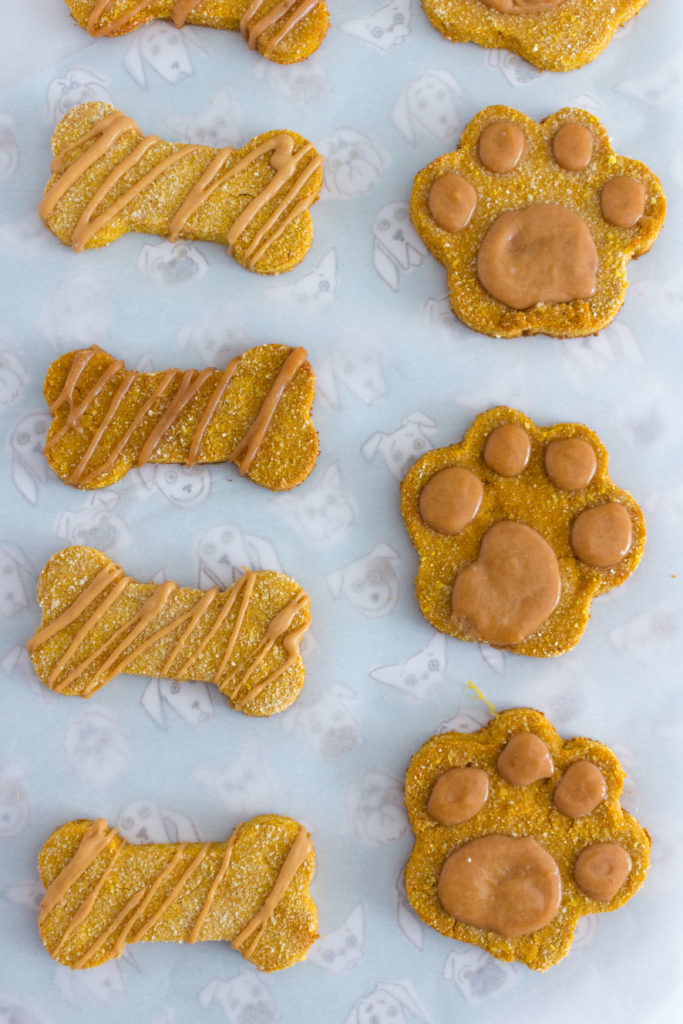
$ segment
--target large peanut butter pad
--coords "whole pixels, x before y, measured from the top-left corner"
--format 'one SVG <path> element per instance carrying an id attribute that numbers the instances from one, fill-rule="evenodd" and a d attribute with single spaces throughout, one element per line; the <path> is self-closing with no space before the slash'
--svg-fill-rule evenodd
<path id="1" fill-rule="evenodd" d="M 402 482 L 401 510 L 411 541 L 420 555 L 415 591 L 422 614 L 437 629 L 458 639 L 481 642 L 520 654 L 542 657 L 560 655 L 578 643 L 588 621 L 592 599 L 624 582 L 639 562 L 645 544 L 645 524 L 641 510 L 631 495 L 615 486 L 608 474 L 608 454 L 597 436 L 585 426 L 568 422 L 541 429 L 516 409 L 498 407 L 478 415 L 460 443 L 429 452 L 416 462 Z"/>
<path id="2" fill-rule="evenodd" d="M 627 287 L 626 264 L 649 250 L 663 225 L 666 201 L 657 177 L 641 162 L 614 154 L 605 128 L 591 113 L 568 107 L 537 123 L 511 107 L 493 106 L 480 111 L 465 128 L 458 149 L 435 160 L 416 175 L 411 198 L 411 218 L 422 240 L 447 271 L 450 302 L 456 316 L 475 331 L 500 338 L 541 333 L 560 338 L 593 335 L 610 323 L 622 305 Z"/>
<path id="3" fill-rule="evenodd" d="M 593 60 L 608 44 L 617 29 L 637 14 L 649 0 L 422 0 L 423 8 L 434 27 L 452 42 L 474 42 L 486 48 L 505 48 L 514 52 L 540 69 L 565 71 L 581 67 Z"/>
<path id="4" fill-rule="evenodd" d="M 186 465 L 235 461 L 241 474 L 274 491 L 296 487 L 311 471 L 318 455 L 318 440 L 310 415 L 316 380 L 304 349 L 264 344 L 231 359 L 225 369 L 177 370 L 149 373 L 127 370 L 123 362 L 94 346 L 64 354 L 49 366 L 43 390 L 52 418 L 44 450 L 52 469 L 65 482 L 79 488 L 99 488 L 119 480 L 130 468 L 150 463 L 182 463 Z"/>
<path id="5" fill-rule="evenodd" d="M 529 709 L 515 709 L 498 713 L 487 726 L 472 734 L 445 732 L 428 740 L 411 759 L 405 779 L 405 802 L 415 842 L 404 873 L 409 902 L 424 922 L 445 936 L 479 946 L 502 961 L 519 961 L 538 971 L 554 965 L 567 954 L 580 916 L 615 910 L 633 896 L 645 879 L 649 864 L 650 836 L 619 804 L 625 775 L 614 753 L 602 744 L 582 737 L 564 741 L 542 713 Z"/>
<path id="6" fill-rule="evenodd" d="M 263 815 L 238 825 L 226 842 L 133 845 L 102 819 L 72 821 L 56 829 L 39 853 L 39 874 L 46 891 L 39 909 L 38 922 L 42 941 L 53 958 L 74 969 L 93 967 L 120 956 L 127 945 L 142 941 L 176 942 L 225 941 L 262 971 L 283 969 L 302 959 L 317 936 L 317 910 L 308 890 L 314 868 L 314 852 L 309 833 L 292 819 L 277 815 Z"/>
<path id="7" fill-rule="evenodd" d="M 117 675 L 125 672 L 172 679 L 202 681 L 214 684 L 236 710 L 261 718 L 285 709 L 296 699 L 304 682 L 304 667 L 299 648 L 302 637 L 310 624 L 309 597 L 293 579 L 280 572 L 249 570 L 224 592 L 216 586 L 206 591 L 179 587 L 172 580 L 161 584 L 139 583 L 103 553 L 91 548 L 77 546 L 64 549 L 51 557 L 38 579 L 37 595 L 43 614 L 40 626 L 27 645 L 36 673 L 44 684 L 57 693 L 88 698 Z"/>
<path id="8" fill-rule="evenodd" d="M 318 198 L 322 184 L 322 158 L 311 143 L 292 131 L 272 131 L 261 134 L 239 149 L 166 142 L 155 135 L 143 136 L 135 122 L 109 104 L 93 102 L 73 107 L 58 124 L 53 135 L 51 172 L 39 210 L 42 220 L 61 242 L 78 252 L 107 244 L 129 231 L 224 244 L 239 264 L 257 273 L 276 274 L 296 267 L 311 246 L 313 231 L 309 208 Z"/>
<path id="9" fill-rule="evenodd" d="M 240 32 L 248 46 L 273 62 L 287 64 L 304 60 L 320 46 L 329 26 L 329 16 L 325 0 L 65 0 L 73 19 L 93 37 L 121 36 L 153 20 L 161 19 L 172 22 L 178 29 L 187 24 Z"/>

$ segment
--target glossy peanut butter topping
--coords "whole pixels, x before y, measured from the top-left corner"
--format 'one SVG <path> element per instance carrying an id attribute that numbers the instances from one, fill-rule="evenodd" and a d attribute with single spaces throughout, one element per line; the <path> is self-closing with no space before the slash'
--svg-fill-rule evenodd
<path id="1" fill-rule="evenodd" d="M 571 532 L 571 545 L 577 557 L 585 564 L 596 567 L 605 567 L 617 564 L 628 554 L 632 543 L 632 525 L 631 518 L 626 508 L 618 502 L 610 502 L 584 510 L 574 520 Z"/>
<path id="2" fill-rule="evenodd" d="M 461 467 L 447 467 L 434 475 L 422 489 L 419 501 L 420 514 L 425 523 L 433 529 L 447 535 L 456 533 L 465 527 L 475 516 L 479 509 L 483 494 L 483 485 L 480 479 L 468 469 Z"/>
<path id="3" fill-rule="evenodd" d="M 254 641 L 247 659 L 236 664 L 234 655 L 254 593 L 257 574 L 247 569 L 244 576 L 225 592 L 215 587 L 194 597 L 195 592 L 180 589 L 172 580 L 159 585 L 140 585 L 109 560 L 60 615 L 38 630 L 26 645 L 31 655 L 63 630 L 70 639 L 60 657 L 56 658 L 42 680 L 55 692 L 72 692 L 87 698 L 118 674 L 127 670 L 149 674 L 139 660 L 146 652 L 157 650 L 161 641 L 173 637 L 167 655 L 158 668 L 158 674 L 177 679 L 196 679 L 196 663 L 205 658 L 217 663 L 210 680 L 238 710 L 256 698 L 265 687 L 275 682 L 298 658 L 301 637 L 308 626 L 307 618 L 292 629 L 295 619 L 308 610 L 309 600 L 303 590 L 273 615 L 258 639 L 252 626 L 249 633 Z M 255 682 L 254 677 L 276 644 L 281 643 L 283 656 L 276 668 Z"/>
<path id="4" fill-rule="evenodd" d="M 202 151 L 213 153 L 213 158 L 186 194 L 180 188 L 181 198 L 169 215 L 167 235 L 174 240 L 184 231 L 190 220 L 218 188 L 225 185 L 263 156 L 267 156 L 274 173 L 262 190 L 251 198 L 234 218 L 226 233 L 229 251 L 233 249 L 256 216 L 286 186 L 273 211 L 255 233 L 245 250 L 245 265 L 252 269 L 291 223 L 316 199 L 313 194 L 297 199 L 306 182 L 322 166 L 322 158 L 317 154 L 302 167 L 298 166 L 303 158 L 314 151 L 312 144 L 306 143 L 294 152 L 295 140 L 284 131 L 264 140 L 241 156 L 230 146 L 215 151 L 195 144 L 181 145 L 159 159 L 152 168 L 137 178 L 123 193 L 113 198 L 126 175 L 134 174 L 144 156 L 159 146 L 168 148 L 155 134 L 142 138 L 135 122 L 120 112 L 114 111 L 106 115 L 53 158 L 51 170 L 58 178 L 45 194 L 39 206 L 39 214 L 45 222 L 55 208 L 124 135 L 130 134 L 139 139 L 134 149 L 116 164 L 88 201 L 72 231 L 71 246 L 76 251 L 82 251 L 95 236 L 177 164 Z M 84 151 L 69 163 L 68 156 L 84 146 Z"/>
<path id="5" fill-rule="evenodd" d="M 581 438 L 576 437 L 551 440 L 546 447 L 544 459 L 546 471 L 551 481 L 559 488 L 570 491 L 575 491 L 586 487 L 592 480 L 597 467 L 597 459 L 593 445 Z"/>
<path id="6" fill-rule="evenodd" d="M 500 174 L 509 172 L 517 166 L 524 152 L 526 144 L 525 136 L 521 128 L 513 122 L 497 121 L 484 128 L 480 136 L 478 146 L 478 155 L 484 167 L 489 171 Z"/>
<path id="7" fill-rule="evenodd" d="M 502 476 L 509 477 L 517 475 L 525 469 L 529 461 L 531 446 L 529 435 L 521 426 L 515 423 L 509 423 L 496 428 L 488 435 L 483 453 L 484 460 L 489 467 Z"/>
<path id="8" fill-rule="evenodd" d="M 462 571 L 455 581 L 452 598 L 452 617 L 458 629 L 467 636 L 480 639 L 492 645 L 505 645 L 517 643 L 534 632 L 549 618 L 559 601 L 561 586 L 557 557 L 548 543 L 534 530 L 525 524 L 512 521 L 501 521 L 491 527 L 483 537 L 477 560 Z"/>
<path id="9" fill-rule="evenodd" d="M 465 844 L 448 857 L 441 870 L 437 887 L 438 896 L 446 911 L 457 920 L 483 930 L 490 930 L 508 938 L 529 934 L 550 923 L 559 910 L 562 892 L 559 868 L 552 856 L 534 839 L 493 834 L 475 839 Z"/>
<path id="10" fill-rule="evenodd" d="M 555 790 L 553 797 L 555 805 L 560 812 L 574 819 L 579 819 L 593 812 L 605 797 L 607 790 L 605 779 L 601 771 L 593 762 L 586 760 L 580 760 L 573 763 L 566 769 Z"/>
<path id="11" fill-rule="evenodd" d="M 488 774 L 483 769 L 472 767 L 453 767 L 439 776 L 431 792 L 427 805 L 427 813 L 440 824 L 448 826 L 458 824 L 468 820 L 478 813 L 487 801 L 489 789 Z"/>
<path id="12" fill-rule="evenodd" d="M 600 902 L 608 902 L 617 894 L 626 880 L 632 868 L 632 861 L 628 852 L 621 846 L 615 843 L 606 842 L 592 845 L 583 850 L 579 855 L 574 866 L 574 879 L 578 887 L 591 898 Z"/>
<path id="13" fill-rule="evenodd" d="M 316 7 L 320 0 L 281 0 L 268 12 L 259 16 L 259 13 L 264 5 L 264 0 L 254 0 L 247 8 L 240 21 L 240 30 L 250 49 L 255 49 L 264 33 L 281 21 L 282 23 L 278 29 L 268 40 L 263 48 L 263 56 L 270 58 L 277 47 L 303 19 L 306 15 Z"/>
<path id="14" fill-rule="evenodd" d="M 610 223 L 621 228 L 630 228 L 636 225 L 645 212 L 646 198 L 646 193 L 644 185 L 636 179 L 626 176 L 620 176 L 608 180 L 602 188 L 600 199 L 603 216 Z"/>
<path id="15" fill-rule="evenodd" d="M 476 208 L 477 202 L 477 194 L 472 185 L 461 175 L 454 173 L 447 173 L 436 179 L 429 190 L 427 201 L 429 211 L 434 221 L 443 229 L 450 232 L 456 233 L 467 227 Z"/>
<path id="16" fill-rule="evenodd" d="M 114 35 L 127 28 L 132 20 L 139 14 L 155 6 L 155 0 L 141 0 L 131 6 L 128 10 L 116 17 L 107 17 L 107 11 L 115 7 L 115 0 L 96 0 L 87 20 L 87 30 L 90 35 L 97 37 Z M 190 13 L 200 6 L 205 0 L 170 0 L 170 17 L 176 27 L 182 27 Z"/>
<path id="17" fill-rule="evenodd" d="M 533 733 L 519 733 L 512 736 L 501 752 L 497 760 L 497 768 L 500 774 L 504 779 L 512 784 L 520 786 L 529 785 L 542 779 L 551 777 L 554 769 L 552 757 L 546 743 Z"/>
<path id="18" fill-rule="evenodd" d="M 565 170 L 576 171 L 582 171 L 587 168 L 592 157 L 594 145 L 594 138 L 592 132 L 585 125 L 574 122 L 566 122 L 558 128 L 552 140 L 552 150 L 555 161 Z"/>
<path id="19" fill-rule="evenodd" d="M 234 844 L 242 826 L 238 826 L 226 843 L 182 843 L 161 847 L 167 854 L 157 874 L 142 887 L 134 889 L 118 915 L 109 910 L 105 882 L 115 891 L 133 888 L 128 879 L 138 877 L 151 847 L 130 845 L 101 818 L 90 824 L 74 854 L 47 889 L 40 908 L 39 924 L 43 925 L 64 900 L 72 887 L 88 872 L 94 875 L 94 883 L 87 896 L 67 921 L 57 944 L 49 950 L 56 957 L 69 939 L 73 939 L 81 927 L 88 929 L 90 915 L 109 921 L 70 965 L 75 968 L 85 968 L 102 949 L 111 944 L 106 959 L 120 956 L 126 945 L 153 938 L 151 930 L 173 912 L 173 904 L 189 898 L 188 885 L 200 897 L 196 916 L 188 934 L 177 937 L 191 943 L 200 940 L 205 920 L 216 904 L 221 884 L 230 870 Z M 269 921 L 298 870 L 312 851 L 310 835 L 300 827 L 265 900 L 231 943 L 236 950 L 252 939 L 242 952 L 248 957 L 253 953 Z M 156 897 L 163 893 L 163 898 L 159 904 Z"/>
<path id="20" fill-rule="evenodd" d="M 522 310 L 540 303 L 563 303 L 590 297 L 595 293 L 598 261 L 597 251 L 588 225 L 575 211 L 556 204 L 535 204 L 523 209 L 505 211 L 496 218 L 484 238 L 477 257 L 477 272 L 481 285 L 494 298 L 512 308 Z"/>
<path id="21" fill-rule="evenodd" d="M 500 12 L 514 14 L 531 14 L 540 13 L 553 10 L 566 0 L 482 0 L 482 2 Z"/>

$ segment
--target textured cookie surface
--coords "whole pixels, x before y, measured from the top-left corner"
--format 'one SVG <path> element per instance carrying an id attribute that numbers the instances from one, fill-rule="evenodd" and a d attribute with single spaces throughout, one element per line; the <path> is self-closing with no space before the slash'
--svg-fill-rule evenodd
<path id="1" fill-rule="evenodd" d="M 41 625 L 27 645 L 38 677 L 53 691 L 87 698 L 121 672 L 213 683 L 236 709 L 253 716 L 266 716 L 285 709 L 296 699 L 304 681 L 304 666 L 299 651 L 300 640 L 310 623 L 309 598 L 294 580 L 281 573 L 248 571 L 225 592 L 216 587 L 206 591 L 178 587 L 174 582 L 143 584 L 128 576 L 104 554 L 90 547 L 69 547 L 52 556 L 39 577 L 37 595 L 43 614 Z"/>
<path id="2" fill-rule="evenodd" d="M 58 828 L 42 847 L 39 857 L 39 874 L 46 891 L 38 913 L 41 938 L 51 956 L 71 968 L 90 968 L 122 954 L 126 945 L 141 941 L 191 942 L 220 940 L 228 942 L 261 970 L 274 971 L 301 960 L 316 937 L 317 912 L 308 890 L 314 867 L 314 852 L 308 832 L 291 818 L 266 814 L 238 825 L 227 842 L 131 845 L 102 819 L 72 821 Z"/>
<path id="3" fill-rule="evenodd" d="M 615 486 L 608 474 L 607 453 L 596 435 L 584 425 L 565 423 L 542 429 L 517 410 L 499 406 L 477 416 L 461 443 L 429 452 L 416 462 L 402 482 L 401 510 L 408 533 L 420 556 L 415 591 L 423 615 L 437 629 L 459 639 L 480 641 L 521 654 L 543 657 L 562 654 L 577 643 L 587 623 L 593 598 L 623 583 L 638 564 L 646 541 L 643 514 L 631 495 Z"/>
<path id="4" fill-rule="evenodd" d="M 58 124 L 53 135 L 51 174 L 38 210 L 43 220 L 60 241 L 77 251 L 103 246 L 131 230 L 164 236 L 222 243 L 240 264 L 257 273 L 274 274 L 289 270 L 301 261 L 312 241 L 312 223 L 308 208 L 317 200 L 322 184 L 322 159 L 311 144 L 294 132 L 274 131 L 261 134 L 237 151 L 231 146 L 216 150 L 206 146 L 165 142 L 155 135 L 143 137 L 135 122 L 109 104 L 94 102 L 73 107 Z"/>
<path id="5" fill-rule="evenodd" d="M 276 63 L 288 64 L 304 60 L 319 47 L 329 27 L 328 10 L 323 0 L 210 0 L 65 0 L 75 22 L 94 36 L 119 36 L 155 19 L 171 20 L 178 29 L 186 24 L 239 31 L 250 47 Z"/>
<path id="6" fill-rule="evenodd" d="M 423 7 L 433 25 L 450 40 L 456 42 L 474 42 L 485 47 L 506 48 L 515 52 L 538 68 L 556 71 L 565 71 L 583 66 L 595 58 L 607 45 L 617 29 L 641 10 L 649 0 L 535 0 L 422 0 Z"/>
<path id="7" fill-rule="evenodd" d="M 52 468 L 63 481 L 80 488 L 103 487 L 120 479 L 131 467 L 151 463 L 210 463 L 235 461 L 243 475 L 272 490 L 290 489 L 309 475 L 318 455 L 318 440 L 310 416 L 316 381 L 304 349 L 276 344 L 256 347 L 231 360 L 225 370 L 168 370 L 151 374 L 127 370 L 124 363 L 95 346 L 65 354 L 49 366 L 44 385 L 44 395 L 53 418 L 44 450 Z"/>
<path id="8" fill-rule="evenodd" d="M 411 759 L 405 781 L 405 801 L 415 842 L 404 874 L 409 903 L 426 923 L 448 937 L 478 945 L 502 961 L 518 960 L 537 970 L 545 970 L 567 955 L 578 920 L 584 914 L 611 911 L 623 905 L 643 883 L 648 869 L 650 840 L 646 831 L 619 804 L 625 774 L 612 751 L 600 743 L 581 738 L 563 741 L 543 714 L 526 708 L 500 712 L 486 727 L 473 734 L 449 732 L 432 737 Z"/>
<path id="9" fill-rule="evenodd" d="M 480 111 L 465 128 L 458 149 L 435 160 L 416 175 L 410 203 L 412 221 L 429 250 L 447 270 L 450 301 L 454 313 L 470 328 L 490 336 L 505 337 L 542 333 L 561 338 L 595 334 L 610 322 L 621 307 L 628 284 L 626 274 L 628 260 L 646 253 L 659 233 L 665 217 L 665 199 L 658 179 L 643 163 L 614 154 L 604 127 L 591 113 L 568 107 L 538 123 L 511 107 L 493 106 Z"/>

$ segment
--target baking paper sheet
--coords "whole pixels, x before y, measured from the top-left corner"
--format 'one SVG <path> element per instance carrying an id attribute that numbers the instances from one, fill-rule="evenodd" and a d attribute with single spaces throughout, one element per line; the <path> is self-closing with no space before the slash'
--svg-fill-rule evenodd
<path id="1" fill-rule="evenodd" d="M 683 11 L 677 0 L 653 0 L 592 65 L 567 75 L 541 74 L 506 52 L 448 43 L 432 29 L 415 0 L 332 0 L 332 28 L 320 51 L 303 65 L 282 69 L 249 52 L 237 34 L 154 25 L 120 39 L 93 40 L 72 24 L 62 0 L 3 3 L 0 78 L 0 249 L 3 315 L 0 324 L 0 415 L 2 424 L 0 642 L 0 1020 L 21 1024 L 134 1021 L 138 1024 L 317 1022 L 321 1024 L 491 1024 L 511 1020 L 670 1022 L 680 1013 L 681 967 L 681 559 L 683 385 L 681 240 Z M 400 790 L 411 753 L 440 728 L 477 728 L 489 715 L 466 681 L 472 680 L 497 708 L 528 704 L 545 711 L 563 735 L 588 735 L 614 747 L 628 774 L 623 802 L 653 836 L 652 868 L 645 886 L 621 911 L 582 919 L 570 957 L 544 975 L 493 960 L 477 948 L 449 941 L 424 926 L 405 903 L 400 874 L 412 844 Z M 442 637 L 421 618 L 411 591 L 417 562 L 399 517 L 397 483 L 424 450 L 458 441 L 476 412 L 495 403 L 516 405 L 541 424 L 577 419 L 595 429 L 611 453 L 611 475 L 645 507 L 649 538 L 642 565 L 624 587 L 597 600 L 582 642 L 558 661 L 535 661 Z M 609 328 L 589 340 L 491 340 L 465 329 L 448 311 L 444 273 L 411 230 L 406 207 L 414 173 L 454 144 L 472 114 L 491 102 L 510 104 L 537 118 L 576 103 L 602 118 L 618 152 L 641 159 L 661 177 L 670 203 L 667 222 L 651 253 L 628 268 L 631 284 L 623 310 Z M 38 849 L 56 825 L 73 818 L 103 816 L 133 840 L 221 839 L 242 819 L 267 811 L 289 814 L 311 829 L 319 861 L 314 885 L 322 935 L 305 962 L 275 976 L 260 975 L 225 944 L 135 945 L 117 962 L 79 973 L 53 963 L 41 945 L 36 924 Z M 23 646 L 40 619 L 34 596 L 36 576 L 51 553 L 70 542 L 100 547 L 140 580 L 172 578 L 184 585 L 229 584 L 237 567 L 283 568 L 311 592 L 315 621 L 306 649 L 307 680 L 299 701 L 284 714 L 259 722 L 234 713 L 212 688 L 122 676 L 88 702 L 52 695 L 34 676 Z M 74 255 L 42 228 L 35 211 L 48 173 L 50 136 L 56 122 L 74 103 L 96 98 L 113 102 L 149 133 L 176 140 L 235 145 L 264 130 L 287 126 L 312 139 L 327 156 L 324 196 L 314 209 L 315 241 L 303 264 L 280 279 L 249 275 L 220 248 L 129 235 L 105 249 Z M 145 469 L 103 491 L 78 492 L 58 482 L 39 453 L 48 420 L 40 389 L 47 364 L 63 351 L 96 343 L 141 369 L 219 365 L 245 347 L 271 341 L 306 345 L 319 380 L 314 413 L 323 451 L 313 475 L 292 494 L 273 495 L 238 477 L 233 467 Z"/>

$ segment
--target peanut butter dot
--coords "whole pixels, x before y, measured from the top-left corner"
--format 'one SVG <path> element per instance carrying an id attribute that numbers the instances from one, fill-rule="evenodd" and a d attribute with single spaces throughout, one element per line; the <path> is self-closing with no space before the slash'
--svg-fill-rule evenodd
<path id="1" fill-rule="evenodd" d="M 444 862 L 437 885 L 438 896 L 445 910 L 458 921 L 511 938 L 528 934 L 547 925 L 557 914 L 561 900 L 561 883 L 558 865 L 549 853 L 534 839 L 511 837 L 494 834 L 472 840 L 454 851 Z"/>
<path id="2" fill-rule="evenodd" d="M 588 566 L 605 567 L 617 564 L 623 559 L 631 548 L 632 538 L 632 527 L 631 518 L 625 507 L 616 501 L 583 510 L 574 521 L 571 533 L 571 545 L 577 557 Z"/>
<path id="3" fill-rule="evenodd" d="M 522 14 L 539 13 L 553 10 L 566 0 L 482 0 L 486 5 L 495 9 L 503 13 L 516 14 Z"/>
<path id="4" fill-rule="evenodd" d="M 479 478 L 469 470 L 461 467 L 448 467 L 435 474 L 422 489 L 419 500 L 420 514 L 426 525 L 439 532 L 448 535 L 457 533 L 474 518 L 480 506 L 483 494 L 483 485 Z"/>
<path id="5" fill-rule="evenodd" d="M 525 146 L 525 137 L 521 128 L 512 122 L 504 121 L 497 121 L 484 128 L 480 136 L 478 147 L 479 158 L 486 169 L 499 174 L 506 173 L 514 169 L 518 164 L 524 152 Z"/>
<path id="6" fill-rule="evenodd" d="M 477 560 L 464 569 L 455 580 L 452 598 L 452 622 L 466 636 L 494 645 L 516 644 L 539 628 L 553 612 L 559 600 L 561 584 L 557 558 L 552 548 L 536 531 L 524 524 L 511 521 L 495 523 L 484 535 Z"/>
<path id="7" fill-rule="evenodd" d="M 588 166 L 593 155 L 594 140 L 592 132 L 584 125 L 574 122 L 567 122 L 560 126 L 553 137 L 552 144 L 553 156 L 560 167 L 572 171 L 584 171 Z"/>
<path id="8" fill-rule="evenodd" d="M 610 224 L 622 228 L 632 228 L 644 214 L 646 197 L 645 188 L 641 182 L 628 176 L 622 176 L 610 179 L 604 184 L 601 194 L 601 206 L 603 215 Z"/>
<path id="9" fill-rule="evenodd" d="M 546 743 L 533 733 L 520 733 L 511 737 L 499 755 L 496 766 L 501 776 L 507 781 L 518 786 L 529 785 L 541 779 L 552 777 L 553 769 L 553 761 Z"/>
<path id="10" fill-rule="evenodd" d="M 457 173 L 447 173 L 436 179 L 430 189 L 427 200 L 428 209 L 433 219 L 438 226 L 449 232 L 458 232 L 463 230 L 469 223 L 477 204 L 477 195 L 475 189 L 467 180 Z"/>
<path id="11" fill-rule="evenodd" d="M 632 868 L 632 860 L 627 851 L 616 843 L 599 843 L 588 847 L 580 853 L 574 867 L 574 879 L 578 887 L 592 899 L 602 902 L 608 902 L 616 895 L 626 880 Z"/>
<path id="12" fill-rule="evenodd" d="M 555 790 L 553 798 L 556 807 L 563 814 L 573 819 L 577 819 L 592 813 L 604 798 L 606 794 L 606 784 L 603 774 L 595 764 L 587 760 L 580 760 L 573 763 L 566 769 Z"/>
<path id="13" fill-rule="evenodd" d="M 550 441 L 545 450 L 545 466 L 547 474 L 553 484 L 559 488 L 570 491 L 578 490 L 587 486 L 593 478 L 597 467 L 597 459 L 593 446 L 583 439 L 576 438 L 562 438 Z"/>
<path id="14" fill-rule="evenodd" d="M 534 204 L 524 209 L 503 212 L 492 223 L 480 247 L 477 258 L 477 272 L 480 283 L 493 298 L 514 309 L 527 309 L 539 303 L 562 303 L 590 297 L 595 293 L 598 258 L 593 238 L 587 223 L 574 211 L 556 204 Z"/>
<path id="15" fill-rule="evenodd" d="M 484 460 L 489 467 L 502 476 L 508 477 L 517 475 L 525 469 L 528 463 L 531 448 L 529 436 L 521 426 L 515 423 L 509 423 L 496 428 L 488 435 L 484 449 L 483 456 Z"/>
<path id="16" fill-rule="evenodd" d="M 473 767 L 454 767 L 443 773 L 436 781 L 429 798 L 427 806 L 428 814 L 442 825 L 450 826 L 469 820 L 485 805 L 488 797 L 489 782 L 486 771 Z"/>

